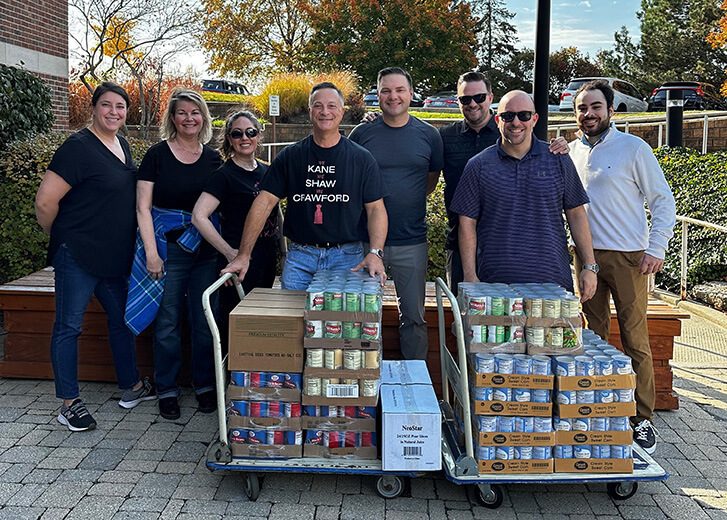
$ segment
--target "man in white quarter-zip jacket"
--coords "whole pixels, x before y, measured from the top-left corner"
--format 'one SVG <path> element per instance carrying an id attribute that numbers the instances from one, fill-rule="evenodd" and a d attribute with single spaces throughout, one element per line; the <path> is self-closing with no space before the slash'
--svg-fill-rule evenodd
<path id="1" fill-rule="evenodd" d="M 595 296 L 582 305 L 589 327 L 605 339 L 609 338 L 610 316 L 609 299 L 613 296 L 624 352 L 631 357 L 636 377 L 637 415 L 632 418 L 634 441 L 651 454 L 656 448 L 656 432 L 651 422 L 655 401 L 654 373 L 647 324 L 647 275 L 661 271 L 669 239 L 673 236 L 675 221 L 675 203 L 671 190 L 649 145 L 638 137 L 618 131 L 610 122 L 613 112 L 614 90 L 604 81 L 592 81 L 582 86 L 576 94 L 574 104 L 575 115 L 581 136 L 570 144 L 570 154 L 590 200 L 586 209 L 591 230 L 598 273 L 598 286 Z M 649 228 L 644 207 L 645 200 L 651 213 L 651 224 Z M 580 271 L 579 261 L 576 257 L 576 271 Z"/>

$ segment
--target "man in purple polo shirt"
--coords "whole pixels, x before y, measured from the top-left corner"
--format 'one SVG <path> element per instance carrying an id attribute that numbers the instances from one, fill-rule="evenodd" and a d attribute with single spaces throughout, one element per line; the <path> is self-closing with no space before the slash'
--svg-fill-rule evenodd
<path id="1" fill-rule="evenodd" d="M 548 144 L 533 137 L 533 129 L 538 117 L 531 97 L 523 91 L 510 91 L 501 99 L 495 118 L 500 134 L 496 144 L 482 151 L 469 161 L 456 190 L 451 208 L 459 217 L 459 244 L 465 281 L 514 283 L 523 282 L 553 282 L 573 291 L 570 261 L 563 218 L 564 211 L 583 268 L 579 275 L 581 302 L 590 299 L 595 293 L 597 268 L 592 247 L 590 230 L 584 206 L 589 201 L 573 163 L 567 155 L 555 155 L 548 152 Z"/>

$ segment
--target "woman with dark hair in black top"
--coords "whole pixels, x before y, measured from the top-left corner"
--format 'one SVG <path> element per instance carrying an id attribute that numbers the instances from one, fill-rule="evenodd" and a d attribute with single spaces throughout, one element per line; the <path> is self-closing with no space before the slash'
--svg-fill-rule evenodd
<path id="1" fill-rule="evenodd" d="M 212 138 L 211 118 L 205 102 L 196 91 L 178 89 L 173 92 L 163 118 L 162 141 L 149 149 L 140 165 L 137 186 L 137 214 L 148 276 L 164 282 L 163 292 L 154 324 L 154 364 L 160 414 L 167 419 L 174 420 L 180 417 L 177 380 L 182 361 L 181 334 L 182 311 L 187 307 L 191 332 L 192 380 L 198 404 L 198 411 L 211 414 L 217 407 L 211 334 L 204 315 L 201 298 L 203 291 L 215 281 L 217 276 L 216 255 L 214 248 L 204 241 L 192 252 L 183 246 L 185 238 L 191 236 L 191 212 L 204 187 L 221 162 L 218 152 L 205 144 Z M 166 241 L 166 260 L 162 258 L 164 249 L 159 245 Z"/>
<path id="2" fill-rule="evenodd" d="M 262 127 L 257 118 L 249 111 L 239 111 L 227 117 L 222 152 L 226 162 L 213 175 L 194 207 L 192 221 L 202 235 L 220 254 L 218 265 L 219 269 L 225 267 L 237 254 L 247 213 L 260 190 L 260 183 L 268 167 L 255 159 L 261 136 Z M 284 245 L 280 230 L 280 211 L 272 210 L 252 252 L 250 267 L 242 283 L 243 290 L 246 294 L 256 287 L 272 287 L 276 272 L 279 252 Z M 234 287 L 225 287 L 220 291 L 219 322 L 223 346 L 227 345 L 227 315 L 240 300 Z M 217 232 L 208 217 L 216 210 L 220 213 L 221 233 Z"/>
<path id="3" fill-rule="evenodd" d="M 147 379 L 141 382 L 137 368 L 134 336 L 124 322 L 128 278 L 133 252 L 136 221 L 134 214 L 136 170 L 127 141 L 118 133 L 125 123 L 130 98 L 123 88 L 111 82 L 104 82 L 96 88 L 92 97 L 92 122 L 90 126 L 70 136 L 55 153 L 36 195 L 36 213 L 39 224 L 50 236 L 48 260 L 55 270 L 55 319 L 51 342 L 51 357 L 55 378 L 56 396 L 64 401 L 57 420 L 71 431 L 82 431 L 96 428 L 96 423 L 79 396 L 78 373 L 78 340 L 85 311 L 91 298 L 94 294 L 107 313 L 110 344 L 119 385 L 124 390 L 119 406 L 133 408 L 142 401 L 155 398 L 153 388 Z"/>

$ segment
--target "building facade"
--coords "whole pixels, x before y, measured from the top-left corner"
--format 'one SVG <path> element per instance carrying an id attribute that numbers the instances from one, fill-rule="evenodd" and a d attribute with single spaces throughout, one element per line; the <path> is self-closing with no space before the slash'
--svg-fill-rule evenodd
<path id="1" fill-rule="evenodd" d="M 0 0 L 0 63 L 16 66 L 21 66 L 40 77 L 52 90 L 53 111 L 55 116 L 54 129 L 68 129 L 68 0 Z"/>

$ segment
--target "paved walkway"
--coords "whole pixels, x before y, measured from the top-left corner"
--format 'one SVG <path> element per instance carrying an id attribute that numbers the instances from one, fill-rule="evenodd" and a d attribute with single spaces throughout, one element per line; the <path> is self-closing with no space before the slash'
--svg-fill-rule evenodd
<path id="1" fill-rule="evenodd" d="M 82 395 L 100 425 L 95 431 L 72 435 L 55 421 L 57 406 L 51 381 L 0 380 L 0 519 L 238 519 L 427 519 L 465 519 L 489 517 L 524 520 L 539 519 L 648 519 L 670 518 L 694 520 L 727 519 L 727 330 L 696 316 L 686 322 L 675 353 L 675 387 L 682 403 L 679 412 L 658 412 L 655 422 L 661 435 L 656 458 L 672 475 L 666 483 L 640 483 L 638 494 L 624 502 L 613 502 L 605 493 L 605 485 L 507 485 L 504 505 L 496 511 L 482 508 L 469 499 L 466 490 L 438 477 L 413 480 L 410 493 L 395 500 L 384 500 L 375 495 L 373 478 L 313 475 L 268 475 L 263 482 L 263 489 L 257 503 L 247 501 L 240 472 L 209 472 L 204 465 L 204 453 L 217 428 L 215 417 L 196 413 L 194 397 L 184 394 L 181 419 L 173 423 L 158 417 L 156 403 L 143 403 L 133 411 L 121 410 L 116 403 L 121 393 L 111 385 L 87 383 L 82 386 Z"/>

